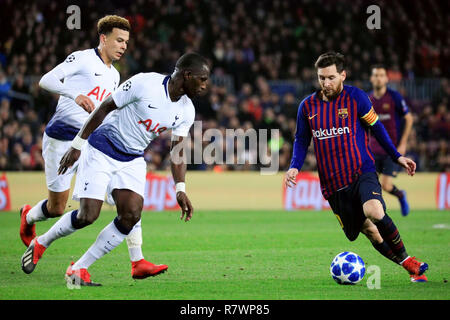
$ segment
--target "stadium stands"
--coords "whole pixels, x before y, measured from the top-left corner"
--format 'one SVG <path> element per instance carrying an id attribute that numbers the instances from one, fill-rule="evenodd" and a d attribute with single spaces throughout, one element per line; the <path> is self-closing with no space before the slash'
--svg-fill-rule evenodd
<path id="1" fill-rule="evenodd" d="M 117 14 L 125 16 L 131 21 L 133 28 L 129 47 L 124 58 L 116 64 L 123 80 L 136 73 L 153 71 L 171 74 L 176 60 L 182 52 L 194 50 L 208 57 L 212 64 L 212 85 L 209 95 L 196 101 L 198 120 L 203 120 L 203 129 L 217 128 L 223 131 L 228 128 L 280 129 L 281 136 L 271 146 L 280 150 L 280 170 L 285 170 L 289 165 L 297 108 L 300 101 L 315 88 L 315 73 L 312 68 L 315 58 L 324 51 L 335 50 L 347 55 L 349 82 L 368 90 L 369 65 L 382 62 L 388 65 L 391 79 L 397 79 L 391 85 L 404 94 L 414 114 L 414 128 L 409 141 L 408 154 L 417 161 L 419 171 L 450 171 L 450 114 L 448 110 L 450 95 L 449 73 L 450 50 L 450 32 L 446 27 L 448 7 L 447 1 L 429 0 L 426 5 L 418 0 L 412 7 L 409 1 L 378 1 L 383 13 L 381 30 L 365 30 L 367 1 L 313 1 L 186 0 L 180 1 L 139 0 L 130 5 L 125 1 L 84 1 L 81 7 L 82 22 L 80 30 L 68 30 L 66 26 L 68 1 L 38 1 L 24 0 L 20 6 L 13 6 L 14 0 L 0 1 L 0 135 L 0 170 L 42 170 L 41 143 L 42 133 L 56 106 L 57 97 L 44 92 L 37 84 L 41 76 L 63 60 L 72 51 L 96 46 L 98 42 L 95 26 L 96 20 L 106 14 Z M 169 136 L 154 142 L 145 155 L 150 170 L 168 168 Z M 253 165 L 223 165 L 214 169 L 227 170 L 258 169 Z M 306 160 L 304 170 L 315 170 L 315 157 L 310 153 Z M 191 170 L 212 170 L 214 166 L 203 163 L 190 165 Z"/>

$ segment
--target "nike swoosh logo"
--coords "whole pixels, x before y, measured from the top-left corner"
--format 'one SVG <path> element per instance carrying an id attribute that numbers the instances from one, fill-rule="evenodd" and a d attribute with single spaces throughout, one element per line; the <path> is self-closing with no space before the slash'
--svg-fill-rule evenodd
<path id="1" fill-rule="evenodd" d="M 95 73 L 95 76 L 101 76 L 102 74 Z"/>
<path id="2" fill-rule="evenodd" d="M 317 114 L 316 114 L 312 116 L 308 116 L 309 120 L 310 120 L 317 116 Z"/>
<path id="3" fill-rule="evenodd" d="M 148 108 L 157 109 L 156 107 L 152 107 L 150 103 L 148 106 Z"/>
<path id="4" fill-rule="evenodd" d="M 380 193 L 372 192 L 372 194 L 377 195 L 382 195 Z"/>

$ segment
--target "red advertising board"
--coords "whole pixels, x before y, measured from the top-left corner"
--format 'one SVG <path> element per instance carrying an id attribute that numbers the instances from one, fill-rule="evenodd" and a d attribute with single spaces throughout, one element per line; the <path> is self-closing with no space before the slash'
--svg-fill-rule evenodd
<path id="1" fill-rule="evenodd" d="M 8 211 L 6 210 L 11 210 L 11 203 L 9 189 L 6 173 L 3 173 L 0 177 L 0 211 L 3 210 Z"/>
<path id="2" fill-rule="evenodd" d="M 321 192 L 319 178 L 308 172 L 301 172 L 297 175 L 296 182 L 297 184 L 291 188 L 286 188 L 283 183 L 283 205 L 284 209 L 289 210 L 309 209 L 322 210 L 330 208 L 328 201 L 325 200 Z"/>
<path id="3" fill-rule="evenodd" d="M 450 173 L 441 173 L 439 176 L 438 174 L 436 193 L 437 204 L 437 208 L 441 210 L 450 209 Z"/>
<path id="4" fill-rule="evenodd" d="M 156 211 L 167 210 L 175 210 L 180 208 L 176 200 L 175 184 L 171 175 L 167 176 L 159 175 L 149 172 L 146 177 L 146 184 L 144 196 L 144 210 L 152 210 Z"/>

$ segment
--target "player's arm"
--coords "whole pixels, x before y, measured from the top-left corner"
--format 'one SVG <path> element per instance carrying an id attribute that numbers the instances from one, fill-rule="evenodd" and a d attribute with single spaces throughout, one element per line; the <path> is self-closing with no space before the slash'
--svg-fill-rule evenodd
<path id="1" fill-rule="evenodd" d="M 76 88 L 70 87 L 65 83 L 63 81 L 67 76 L 75 74 L 79 72 L 83 64 L 81 54 L 77 53 L 73 53 L 67 57 L 65 61 L 57 66 L 47 73 L 40 79 L 39 86 L 44 89 L 52 93 L 64 96 L 73 100 L 86 111 L 90 113 L 95 109 L 94 103 L 86 96 L 79 94 Z"/>
<path id="2" fill-rule="evenodd" d="M 402 134 L 397 148 L 398 150 L 401 154 L 405 154 L 406 153 L 406 149 L 408 138 L 412 129 L 413 122 L 413 118 L 411 114 L 412 113 L 408 113 L 404 115 L 404 126 Z"/>
<path id="3" fill-rule="evenodd" d="M 111 95 L 99 106 L 99 107 L 92 112 L 87 120 L 77 135 L 72 142 L 72 145 L 62 158 L 60 162 L 60 166 L 58 170 L 58 174 L 64 174 L 79 158 L 81 153 L 81 149 L 84 144 L 91 133 L 100 126 L 100 125 L 109 113 L 118 108 L 117 107 Z"/>
<path id="4" fill-rule="evenodd" d="M 406 102 L 398 92 L 395 97 L 396 112 L 404 119 L 404 123 L 402 133 L 397 148 L 400 153 L 404 155 L 406 152 L 408 138 L 412 129 L 413 119 L 412 115 L 409 111 L 409 107 L 407 106 Z"/>
<path id="5" fill-rule="evenodd" d="M 287 187 L 291 187 L 296 184 L 296 178 L 298 173 L 303 165 L 312 136 L 308 121 L 305 116 L 303 107 L 305 103 L 301 103 L 298 111 L 297 120 L 297 125 L 294 143 L 293 144 L 293 155 L 290 166 L 289 170 L 285 173 L 284 182 Z"/>
<path id="6" fill-rule="evenodd" d="M 185 185 L 185 177 L 187 165 L 187 161 L 186 156 L 184 153 L 184 148 L 187 137 L 172 135 L 171 148 L 170 154 L 171 162 L 171 169 L 172 175 L 176 185 L 176 197 L 177 201 L 181 208 L 181 215 L 180 220 L 184 217 L 186 222 L 191 219 L 194 211 L 191 203 L 189 199 L 186 194 Z"/>

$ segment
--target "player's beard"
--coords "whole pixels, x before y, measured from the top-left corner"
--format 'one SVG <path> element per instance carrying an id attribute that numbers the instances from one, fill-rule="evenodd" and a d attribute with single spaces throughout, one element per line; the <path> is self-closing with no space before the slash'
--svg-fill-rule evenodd
<path id="1" fill-rule="evenodd" d="M 341 90 L 341 84 L 339 84 L 336 89 L 330 90 L 328 91 L 323 88 L 322 91 L 323 95 L 330 101 L 335 99 L 340 94 Z"/>

